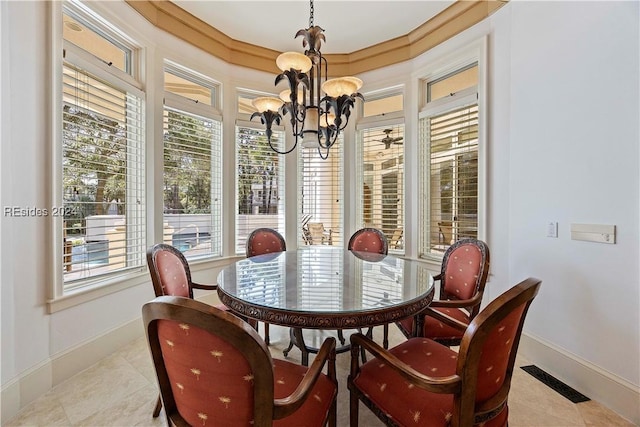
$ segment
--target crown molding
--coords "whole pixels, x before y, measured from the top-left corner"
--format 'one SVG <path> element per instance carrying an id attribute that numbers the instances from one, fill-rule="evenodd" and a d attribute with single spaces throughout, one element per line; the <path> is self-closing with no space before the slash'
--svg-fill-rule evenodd
<path id="1" fill-rule="evenodd" d="M 508 0 L 458 0 L 446 9 L 408 34 L 350 53 L 325 55 L 327 60 L 331 64 L 330 75 L 352 75 L 380 68 L 412 59 L 481 21 L 508 2 Z M 167 0 L 125 0 L 127 4 L 155 26 L 231 64 L 272 73 L 280 73 L 275 64 L 275 59 L 281 52 L 233 39 Z"/>

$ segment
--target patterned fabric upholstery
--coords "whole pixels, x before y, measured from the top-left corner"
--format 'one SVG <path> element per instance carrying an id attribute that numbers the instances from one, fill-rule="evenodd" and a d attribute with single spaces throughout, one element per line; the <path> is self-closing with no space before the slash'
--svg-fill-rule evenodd
<path id="1" fill-rule="evenodd" d="M 476 293 L 476 285 L 482 265 L 482 254 L 477 245 L 469 243 L 463 244 L 455 248 L 450 254 L 443 273 L 446 277 L 444 284 L 444 290 L 459 299 L 469 299 Z"/>
<path id="2" fill-rule="evenodd" d="M 391 416 L 396 423 L 403 426 L 420 425 L 427 425 L 424 420 L 428 420 L 435 425 L 446 425 L 453 406 L 453 395 L 430 393 L 407 383 L 402 377 L 378 359 L 374 358 L 363 365 L 360 374 L 354 381 L 360 390 L 381 410 Z M 424 338 L 412 338 L 388 351 L 421 373 L 431 376 L 443 376 L 452 375 L 456 373 L 457 353 L 446 347 Z"/>
<path id="3" fill-rule="evenodd" d="M 248 257 L 277 252 L 281 252 L 286 251 L 286 246 L 284 238 L 275 230 L 267 228 L 260 228 L 253 231 L 247 239 L 246 256 Z"/>
<path id="4" fill-rule="evenodd" d="M 149 249 L 147 255 L 147 262 L 151 275 L 156 297 L 163 295 L 178 296 L 189 298 L 193 298 L 193 287 L 213 290 L 216 286 L 206 285 L 197 285 L 192 282 L 188 262 L 182 253 L 176 248 L 172 246 L 164 244 L 157 244 Z M 223 310 L 228 310 L 228 307 L 220 303 L 214 307 Z"/>
<path id="5" fill-rule="evenodd" d="M 453 395 L 432 393 L 416 387 L 408 383 L 398 374 L 379 360 L 375 358 L 362 366 L 360 375 L 354 381 L 358 388 L 384 412 L 400 425 L 407 426 L 447 426 L 451 417 L 453 406 Z M 492 330 L 484 345 L 479 364 L 477 381 L 476 402 L 480 403 L 486 401 L 498 392 L 503 385 L 510 355 L 510 351 L 505 351 L 513 342 L 525 306 L 523 305 L 510 314 Z M 434 377 L 443 377 L 456 374 L 458 353 L 428 338 L 412 338 L 388 351 L 422 374 Z M 509 410 L 505 408 L 499 416 L 484 424 L 484 426 L 505 425 Z"/>
<path id="6" fill-rule="evenodd" d="M 388 251 L 388 243 L 385 235 L 380 230 L 372 228 L 364 228 L 355 232 L 350 239 L 348 246 L 348 250 L 363 252 L 370 252 L 387 255 Z"/>
<path id="7" fill-rule="evenodd" d="M 507 400 L 518 346 L 526 314 L 540 287 L 540 280 L 528 278 L 493 300 L 471 323 L 464 335 L 458 352 L 429 338 L 417 337 L 411 338 L 390 350 L 383 350 L 362 334 L 351 336 L 352 352 L 351 372 L 348 381 L 351 397 L 352 420 L 358 420 L 358 401 L 362 402 L 387 424 L 406 426 L 472 426 L 506 426 L 508 418 Z M 373 353 L 374 359 L 358 367 L 360 346 Z M 413 371 L 423 374 L 423 378 L 414 378 Z"/>
<path id="8" fill-rule="evenodd" d="M 176 255 L 168 251 L 161 251 L 156 258 L 156 263 L 164 295 L 191 297 L 189 283 L 183 263 Z"/>
<path id="9" fill-rule="evenodd" d="M 488 272 L 489 258 L 489 250 L 484 242 L 474 239 L 464 239 L 457 242 L 448 249 L 444 256 L 440 277 L 441 284 L 440 291 L 440 300 L 470 300 L 478 294 L 483 292 Z M 450 343 L 447 345 L 456 345 L 463 336 L 463 332 L 427 315 L 424 319 L 424 326 L 423 331 L 418 331 L 419 335 Z M 438 311 L 467 325 L 478 312 L 480 305 L 480 299 L 475 305 L 463 308 L 453 308 L 437 307 L 438 302 L 436 299 L 431 306 L 434 311 Z M 408 337 L 413 330 L 414 318 L 404 319 L 396 323 Z"/>
<path id="10" fill-rule="evenodd" d="M 425 316 L 424 321 L 424 332 L 420 335 L 436 339 L 462 339 L 463 332 L 450 326 L 445 324 L 439 320 L 429 316 Z M 467 324 L 470 322 L 469 315 L 463 310 L 452 308 L 433 308 L 434 311 L 442 312 L 448 316 Z M 398 322 L 405 330 L 412 331 L 413 329 L 414 318 L 411 317 Z"/>
<path id="11" fill-rule="evenodd" d="M 178 412 L 192 426 L 251 426 L 253 422 L 254 375 L 244 354 L 234 346 L 217 336 L 195 326 L 170 320 L 158 320 L 158 335 L 164 361 Z M 331 405 L 337 387 L 323 374 L 312 391 L 311 396 L 299 409 L 290 416 L 274 422 L 274 426 L 322 426 Z M 281 398 L 290 395 L 298 385 L 307 369 L 289 362 L 280 360 L 273 360 L 274 398 Z"/>

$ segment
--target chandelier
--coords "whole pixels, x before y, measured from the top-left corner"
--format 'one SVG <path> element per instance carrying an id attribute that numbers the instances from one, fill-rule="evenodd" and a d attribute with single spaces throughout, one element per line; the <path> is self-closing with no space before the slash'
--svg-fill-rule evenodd
<path id="1" fill-rule="evenodd" d="M 303 36 L 304 53 L 294 52 L 284 52 L 277 57 L 276 65 L 283 72 L 275 78 L 275 86 L 285 80 L 289 86 L 279 94 L 279 98 L 273 97 L 257 97 L 251 102 L 257 111 L 250 118 L 259 117 L 262 124 L 266 126 L 266 136 L 271 149 L 280 154 L 287 154 L 295 149 L 300 139 L 303 148 L 317 148 L 321 159 L 328 159 L 329 151 L 347 125 L 356 98 L 365 99 L 358 91 L 362 85 L 362 80 L 355 77 L 344 77 L 327 79 L 327 71 L 328 65 L 320 50 L 322 41 L 326 41 L 322 28 L 314 25 L 314 0 L 310 0 L 309 28 L 299 30 L 294 37 Z M 295 141 L 291 148 L 280 151 L 272 142 L 272 124 L 279 125 L 284 115 L 289 115 L 292 131 Z"/>

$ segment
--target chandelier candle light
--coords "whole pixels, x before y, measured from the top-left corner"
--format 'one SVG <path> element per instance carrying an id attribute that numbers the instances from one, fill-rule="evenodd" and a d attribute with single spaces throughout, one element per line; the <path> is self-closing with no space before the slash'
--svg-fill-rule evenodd
<path id="1" fill-rule="evenodd" d="M 362 80 L 355 77 L 344 77 L 327 79 L 327 62 L 320 51 L 322 41 L 326 41 L 322 27 L 314 26 L 313 17 L 314 9 L 313 0 L 310 0 L 310 8 L 309 29 L 300 29 L 294 37 L 304 36 L 303 47 L 307 48 L 303 54 L 298 52 L 284 52 L 277 57 L 276 65 L 283 72 L 274 79 L 276 87 L 282 80 L 287 81 L 289 88 L 279 94 L 280 98 L 270 97 L 260 97 L 253 100 L 252 104 L 257 110 L 250 118 L 260 117 L 262 124 L 266 126 L 266 135 L 271 149 L 280 154 L 287 154 L 294 150 L 298 144 L 298 139 L 302 138 L 302 148 L 317 148 L 321 159 L 327 159 L 330 149 L 335 143 L 339 135 L 347 125 L 356 98 L 365 99 L 358 91 L 362 85 Z M 272 144 L 272 123 L 278 125 L 285 114 L 289 114 L 295 142 L 289 150 L 281 151 Z"/>

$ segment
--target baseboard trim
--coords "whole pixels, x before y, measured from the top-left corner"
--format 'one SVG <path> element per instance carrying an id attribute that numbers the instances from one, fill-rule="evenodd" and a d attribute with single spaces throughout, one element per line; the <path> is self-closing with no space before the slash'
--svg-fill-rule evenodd
<path id="1" fill-rule="evenodd" d="M 523 333 L 520 340 L 519 353 L 528 360 L 587 396 L 607 407 L 636 425 L 640 425 L 640 408 L 637 404 L 640 400 L 640 388 L 619 377 L 596 366 L 538 337 Z"/>

